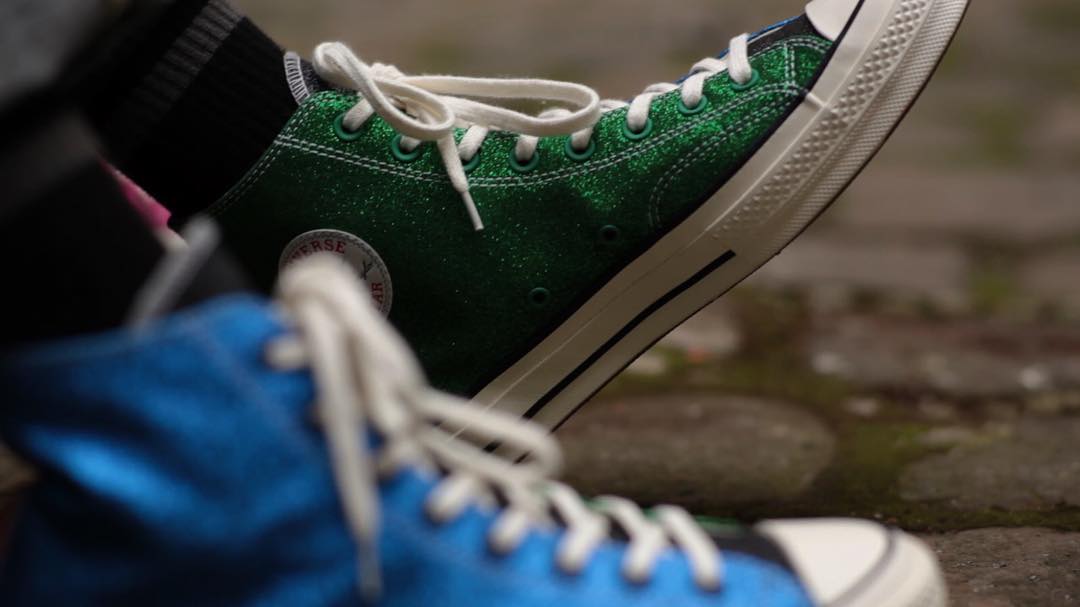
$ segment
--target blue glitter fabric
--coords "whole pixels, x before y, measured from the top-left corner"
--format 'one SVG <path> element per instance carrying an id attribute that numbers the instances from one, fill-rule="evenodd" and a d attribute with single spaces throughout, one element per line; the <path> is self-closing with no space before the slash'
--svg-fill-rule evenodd
<path id="1" fill-rule="evenodd" d="M 357 548 L 344 521 L 321 430 L 312 420 L 317 390 L 307 372 L 278 373 L 263 362 L 267 343 L 287 330 L 270 305 L 245 297 L 232 297 L 183 313 L 142 332 L 124 331 L 21 351 L 0 361 L 0 392 L 5 396 L 0 431 L 4 441 L 38 467 L 40 480 L 28 494 L 0 574 L 0 603 L 7 605 L 360 605 Z M 626 583 L 619 570 L 626 547 L 613 543 L 597 551 L 582 576 L 559 574 L 554 563 L 557 532 L 532 532 L 519 549 L 504 558 L 491 553 L 484 541 L 497 513 L 472 508 L 450 523 L 437 525 L 424 516 L 423 503 L 437 479 L 407 469 L 379 485 L 383 533 L 379 538 L 384 591 L 380 606 L 417 606 L 740 605 L 800 607 L 809 603 L 794 576 L 777 565 L 742 554 L 726 554 L 726 587 L 716 594 L 696 589 L 684 558 L 673 553 L 659 559 L 653 583 L 637 586 Z"/>

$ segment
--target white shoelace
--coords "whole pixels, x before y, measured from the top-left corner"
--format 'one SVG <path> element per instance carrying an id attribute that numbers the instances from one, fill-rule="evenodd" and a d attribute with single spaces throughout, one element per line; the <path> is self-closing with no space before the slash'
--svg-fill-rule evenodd
<path id="1" fill-rule="evenodd" d="M 500 512 L 487 535 L 491 548 L 502 555 L 516 549 L 532 529 L 565 527 L 554 559 L 568 574 L 582 571 L 597 548 L 609 540 L 614 525 L 629 539 L 622 567 L 626 579 L 640 583 L 648 580 L 659 557 L 674 547 L 684 552 L 698 586 L 710 591 L 721 587 L 724 563 L 714 543 L 684 509 L 659 507 L 651 520 L 634 504 L 618 498 L 601 498 L 590 508 L 574 490 L 549 480 L 561 465 L 561 451 L 545 431 L 516 417 L 488 411 L 434 391 L 425 385 L 420 370 L 401 338 L 393 332 L 369 302 L 354 274 L 337 259 L 316 256 L 285 271 L 280 284 L 280 299 L 298 333 L 272 343 L 266 355 L 272 365 L 286 371 L 310 366 L 318 388 L 317 412 L 329 444 L 332 464 L 349 524 L 360 548 L 360 576 L 365 596 L 372 599 L 382 591 L 377 543 L 380 531 L 378 477 L 411 465 L 442 476 L 425 503 L 429 516 L 436 521 L 451 521 L 471 505 Z M 527 457 L 517 462 L 486 451 L 483 447 L 496 441 Z M 373 431 L 383 439 L 376 453 L 366 432 Z M 456 435 L 455 428 L 465 428 L 464 436 Z"/>
<path id="2" fill-rule="evenodd" d="M 423 141 L 436 142 L 448 176 L 462 198 L 475 230 L 483 230 L 483 223 L 469 190 L 469 183 L 464 164 L 474 159 L 492 129 L 519 134 L 514 156 L 523 164 L 534 158 L 540 137 L 572 135 L 572 146 L 579 151 L 587 149 L 596 124 L 604 113 L 628 107 L 627 124 L 631 132 L 640 132 L 647 125 L 652 101 L 658 96 L 681 89 L 682 102 L 689 108 L 699 107 L 704 94 L 704 86 L 709 77 L 727 70 L 735 83 L 746 84 L 754 76 L 748 53 L 749 36 L 745 34 L 732 39 L 728 54 L 721 58 L 706 58 L 694 66 L 689 77 L 680 84 L 660 83 L 650 86 L 629 103 L 617 100 L 601 100 L 594 90 L 581 84 L 537 79 L 508 79 L 443 76 L 409 76 L 390 65 L 364 63 L 344 44 L 337 42 L 322 43 L 315 49 L 314 66 L 320 77 L 341 87 L 357 90 L 360 100 L 345 116 L 342 126 L 355 132 L 376 113 L 407 139 L 402 141 L 404 151 L 412 151 Z M 532 116 L 497 105 L 497 101 L 528 100 L 569 104 L 571 109 L 557 108 Z M 454 140 L 455 128 L 468 129 L 459 144 Z"/>

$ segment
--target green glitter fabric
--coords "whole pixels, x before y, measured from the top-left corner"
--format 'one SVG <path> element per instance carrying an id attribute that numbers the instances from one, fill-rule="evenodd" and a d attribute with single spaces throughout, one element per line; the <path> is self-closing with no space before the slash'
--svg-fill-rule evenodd
<path id="1" fill-rule="evenodd" d="M 494 132 L 484 143 L 478 164 L 469 173 L 472 193 L 487 229 L 475 233 L 459 196 L 449 182 L 434 144 L 424 144 L 417 159 L 405 162 L 391 153 L 395 132 L 377 116 L 368 121 L 356 137 L 341 138 L 334 122 L 357 102 L 356 95 L 324 91 L 305 102 L 250 173 L 210 210 L 221 223 L 228 242 L 260 283 L 268 288 L 275 280 L 282 251 L 298 234 L 330 228 L 356 235 L 372 246 L 385 262 L 393 285 L 392 323 L 408 338 L 436 387 L 470 396 L 537 344 L 616 274 L 719 189 L 802 97 L 828 52 L 829 41 L 807 34 L 787 38 L 758 51 L 750 61 L 762 78 L 754 87 L 738 92 L 726 74 L 716 74 L 706 84 L 707 109 L 689 116 L 679 111 L 679 92 L 659 96 L 652 105 L 653 132 L 636 142 L 624 134 L 625 109 L 604 114 L 595 131 L 596 153 L 586 160 L 571 159 L 566 152 L 567 137 L 542 139 L 538 164 L 534 170 L 522 174 L 510 166 L 516 135 Z"/>

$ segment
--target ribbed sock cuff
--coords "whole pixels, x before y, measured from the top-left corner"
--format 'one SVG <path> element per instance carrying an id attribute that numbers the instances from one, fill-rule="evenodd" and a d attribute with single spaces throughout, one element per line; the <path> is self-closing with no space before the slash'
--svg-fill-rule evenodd
<path id="1" fill-rule="evenodd" d="M 282 50 L 250 21 L 222 0 L 180 0 L 163 15 L 152 31 L 127 49 L 124 60 L 117 62 L 111 81 L 87 106 L 92 119 L 100 131 L 113 161 L 172 212 L 177 223 L 209 206 L 243 176 L 267 148 L 298 106 L 289 87 Z"/>
<path id="2" fill-rule="evenodd" d="M 154 133 L 195 81 L 236 27 L 242 17 L 230 7 L 216 0 L 179 3 L 162 18 L 160 29 L 149 42 L 157 47 L 164 37 L 173 41 L 167 47 L 141 49 L 134 51 L 142 56 L 157 54 L 157 60 L 148 65 L 136 65 L 144 62 L 134 58 L 132 67 L 123 66 L 114 83 L 100 97 L 91 112 L 113 154 L 120 158 L 127 156 Z M 201 9 L 191 15 L 191 9 L 201 5 Z"/>

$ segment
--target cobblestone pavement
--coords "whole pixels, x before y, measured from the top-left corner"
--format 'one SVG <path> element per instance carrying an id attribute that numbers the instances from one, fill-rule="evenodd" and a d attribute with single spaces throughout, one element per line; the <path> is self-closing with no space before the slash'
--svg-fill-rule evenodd
<path id="1" fill-rule="evenodd" d="M 568 453 L 569 481 L 589 493 L 617 492 L 646 502 L 677 502 L 708 514 L 751 520 L 766 516 L 851 515 L 870 517 L 917 531 L 938 550 L 956 605 L 986 607 L 1080 604 L 1080 242 L 1080 37 L 1080 5 L 1073 0 L 974 0 L 968 21 L 938 78 L 878 159 L 819 223 L 753 279 L 682 327 L 642 358 L 559 431 Z M 345 39 L 365 58 L 395 63 L 407 71 L 534 75 L 588 81 L 610 97 L 628 97 L 650 82 L 671 79 L 702 55 L 720 50 L 732 35 L 786 17 L 799 1 L 680 0 L 677 7 L 648 0 L 397 1 L 393 2 L 237 0 L 283 44 L 306 53 L 322 39 Z M 0 456 L 0 510 L 14 477 Z"/>
<path id="2" fill-rule="evenodd" d="M 994 528 L 973 530 L 956 533 L 923 536 L 939 555 L 955 605 L 974 607 L 1041 607 L 1049 605 L 1074 605 L 1080 603 L 1080 534 L 1033 527 L 1008 529 Z"/>

